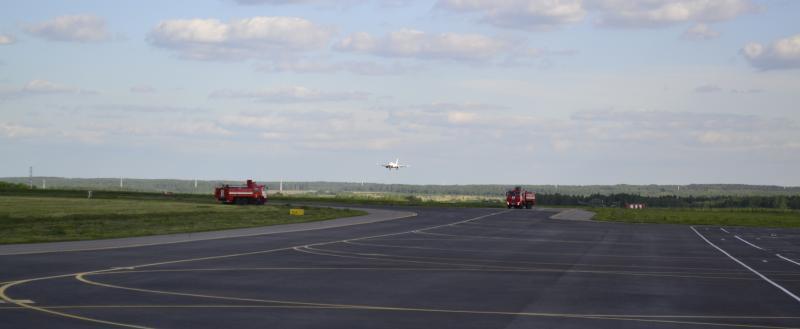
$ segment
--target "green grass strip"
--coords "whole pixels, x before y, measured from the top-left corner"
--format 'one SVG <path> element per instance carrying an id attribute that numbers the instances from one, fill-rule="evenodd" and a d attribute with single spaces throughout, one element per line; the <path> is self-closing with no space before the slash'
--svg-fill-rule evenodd
<path id="1" fill-rule="evenodd" d="M 652 223 L 698 225 L 769 227 L 780 227 L 785 228 L 800 227 L 800 211 L 790 210 L 752 208 L 740 209 L 677 208 L 679 209 L 663 208 L 632 209 L 614 208 L 594 208 L 590 210 L 597 214 L 593 219 L 604 221 L 613 221 L 633 223 Z"/>
<path id="2" fill-rule="evenodd" d="M 208 231 L 318 221 L 367 214 L 358 210 L 305 207 L 305 216 L 289 216 L 289 206 L 273 204 L 262 206 L 241 206 L 168 201 L 141 200 L 97 199 L 61 198 L 57 197 L 32 197 L 0 196 L 0 244 L 66 241 L 98 239 Z"/>

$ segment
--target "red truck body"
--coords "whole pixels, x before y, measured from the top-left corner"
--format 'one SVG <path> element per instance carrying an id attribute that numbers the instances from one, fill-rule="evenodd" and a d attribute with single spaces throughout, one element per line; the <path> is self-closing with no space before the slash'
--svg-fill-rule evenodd
<path id="1" fill-rule="evenodd" d="M 256 204 L 263 205 L 267 200 L 266 185 L 257 185 L 253 180 L 247 180 L 247 184 L 243 186 L 228 185 L 216 186 L 214 196 L 218 201 L 229 204 L 237 204 L 241 205 L 248 204 Z"/>
<path id="2" fill-rule="evenodd" d="M 520 186 L 515 188 L 516 189 L 510 190 L 506 193 L 506 200 L 508 208 L 522 208 L 531 209 L 536 203 L 536 198 L 535 193 L 530 191 L 522 190 Z"/>

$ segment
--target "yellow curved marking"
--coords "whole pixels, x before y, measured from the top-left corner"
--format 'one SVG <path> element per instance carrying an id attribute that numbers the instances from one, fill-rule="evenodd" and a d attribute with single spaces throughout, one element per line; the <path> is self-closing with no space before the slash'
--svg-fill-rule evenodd
<path id="1" fill-rule="evenodd" d="M 121 327 L 141 329 L 150 329 L 150 327 L 141 326 L 109 321 L 85 317 L 66 313 L 60 312 L 29 304 L 16 301 L 7 296 L 6 292 L 10 287 L 29 282 L 70 276 L 68 275 L 63 275 L 59 276 L 55 276 L 38 279 L 22 280 L 9 283 L 0 286 L 0 298 L 8 302 L 24 308 L 60 316 L 78 320 L 88 321 L 90 322 Z"/>
<path id="2" fill-rule="evenodd" d="M 164 305 L 63 305 L 45 306 L 41 308 L 53 310 L 54 309 L 131 309 L 154 308 L 160 309 L 183 308 L 249 308 L 272 309 L 338 309 L 342 307 L 317 306 L 281 305 L 199 305 L 171 305 L 168 304 Z M 22 309 L 18 307 L 0 307 L 0 309 Z"/>
<path id="3" fill-rule="evenodd" d="M 405 312 L 443 313 L 452 314 L 489 315 L 512 316 L 541 317 L 574 318 L 579 319 L 609 320 L 654 323 L 663 323 L 689 325 L 699 325 L 746 328 L 779 329 L 798 329 L 791 327 L 769 326 L 742 324 L 721 323 L 690 321 L 660 320 L 655 317 L 646 318 L 645 316 L 638 317 L 630 317 L 614 315 L 597 315 L 558 313 L 518 312 L 491 311 L 471 310 L 445 309 L 383 306 L 323 303 L 289 301 L 221 296 L 176 292 L 136 288 L 114 285 L 90 280 L 85 277 L 94 273 L 88 272 L 79 274 L 74 277 L 80 281 L 88 284 L 111 288 L 148 293 L 225 300 L 284 304 L 288 305 L 321 306 L 344 310 L 388 311 Z"/>
<path id="4" fill-rule="evenodd" d="M 132 305 L 56 305 L 42 307 L 48 309 L 132 309 L 153 308 L 160 309 L 183 308 L 254 308 L 277 309 L 352 309 L 343 307 L 323 306 L 283 305 L 241 305 L 219 304 L 176 305 L 166 304 L 160 305 L 154 304 L 136 304 Z M 761 320 L 791 320 L 800 319 L 798 316 L 762 316 L 720 315 L 661 315 L 617 314 L 573 314 L 569 313 L 568 315 L 576 316 L 595 317 L 634 318 L 662 318 L 667 319 L 671 318 L 680 319 L 728 319 Z M 16 307 L 0 307 L 0 309 L 13 309 L 17 310 L 22 308 Z"/>

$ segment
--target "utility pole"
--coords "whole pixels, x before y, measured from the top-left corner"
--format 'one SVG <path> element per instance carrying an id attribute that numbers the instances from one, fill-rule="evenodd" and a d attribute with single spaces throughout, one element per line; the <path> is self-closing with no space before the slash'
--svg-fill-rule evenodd
<path id="1" fill-rule="evenodd" d="M 33 183 L 33 166 L 30 166 L 29 169 L 29 188 L 32 189 L 34 188 Z"/>
<path id="2" fill-rule="evenodd" d="M 120 181 L 119 186 L 120 189 L 123 189 L 123 179 L 124 178 L 120 177 Z"/>
<path id="3" fill-rule="evenodd" d="M 196 178 L 194 181 L 194 189 L 197 190 L 198 185 L 198 181 Z"/>
<path id="4" fill-rule="evenodd" d="M 283 189 L 283 182 L 284 181 L 280 180 L 279 187 L 279 193 L 282 193 Z"/>
<path id="5" fill-rule="evenodd" d="M 43 178 L 42 181 L 42 189 L 45 190 L 46 188 L 46 179 Z"/>

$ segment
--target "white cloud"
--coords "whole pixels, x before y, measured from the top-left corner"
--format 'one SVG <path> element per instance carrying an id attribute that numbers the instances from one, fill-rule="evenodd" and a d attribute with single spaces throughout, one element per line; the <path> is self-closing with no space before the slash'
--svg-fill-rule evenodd
<path id="1" fill-rule="evenodd" d="M 99 104 L 89 107 L 88 109 L 101 111 L 105 113 L 112 112 L 125 112 L 148 113 L 178 113 L 195 114 L 210 111 L 206 108 L 173 106 L 165 105 L 146 105 L 124 104 Z M 77 107 L 76 110 L 83 110 L 83 107 Z"/>
<path id="2" fill-rule="evenodd" d="M 480 60 L 486 60 L 494 58 L 510 47 L 507 42 L 478 34 L 460 34 L 454 33 L 430 34 L 422 31 L 410 29 L 404 29 L 390 33 L 384 37 L 375 37 L 365 32 L 355 33 L 342 40 L 334 47 L 338 50 L 343 51 L 367 53 L 388 57 L 400 57 L 424 59 Z"/>
<path id="3" fill-rule="evenodd" d="M 12 44 L 16 42 L 16 40 L 13 36 L 5 34 L 0 34 L 0 45 L 8 45 Z"/>
<path id="4" fill-rule="evenodd" d="M 263 72 L 282 72 L 305 73 L 325 73 L 348 72 L 353 74 L 371 76 L 396 75 L 402 74 L 408 72 L 418 72 L 424 68 L 419 65 L 413 65 L 402 63 L 383 64 L 370 61 L 350 61 L 330 62 L 323 60 L 291 59 L 293 60 L 276 60 L 266 64 L 258 65 L 257 70 Z"/>
<path id="5" fill-rule="evenodd" d="M 240 5 L 272 5 L 276 6 L 287 5 L 314 5 L 326 8 L 341 8 L 369 2 L 368 0 L 339 0 L 335 1 L 325 0 L 231 0 Z M 398 7 L 408 5 L 415 0 L 379 0 L 374 2 L 378 2 L 383 7 Z"/>
<path id="6" fill-rule="evenodd" d="M 56 83 L 47 80 L 39 79 L 35 79 L 28 82 L 24 85 L 22 87 L 0 88 L 0 99 L 4 98 L 8 98 L 37 95 L 58 94 L 96 94 L 96 91 L 88 90 Z"/>
<path id="7" fill-rule="evenodd" d="M 315 3 L 322 2 L 319 0 L 232 0 L 236 3 L 242 5 L 281 5 L 300 4 Z"/>
<path id="8" fill-rule="evenodd" d="M 149 85 L 138 85 L 130 87 L 130 92 L 135 93 L 153 93 L 157 92 L 157 89 Z"/>
<path id="9" fill-rule="evenodd" d="M 703 23 L 698 23 L 688 28 L 683 34 L 682 37 L 688 40 L 708 40 L 717 38 L 721 34 L 718 32 L 713 30 L 707 25 Z"/>
<path id="10" fill-rule="evenodd" d="M 800 34 L 780 39 L 774 42 L 770 45 L 765 45 L 758 43 L 751 43 L 746 45 L 741 51 L 742 55 L 747 59 L 752 66 L 762 70 L 791 69 L 800 68 Z"/>
<path id="11" fill-rule="evenodd" d="M 604 26 L 637 28 L 646 27 L 657 27 L 688 22 L 702 23 L 729 20 L 744 14 L 757 11 L 759 7 L 749 0 L 575 0 L 437 0 L 436 8 L 462 13 L 476 13 L 481 15 L 481 21 L 500 27 L 528 30 L 541 30 L 581 22 L 589 14 L 597 14 L 596 24 Z M 703 35 L 707 38 L 715 33 L 707 29 L 702 31 L 697 28 L 686 32 L 694 36 Z"/>
<path id="12" fill-rule="evenodd" d="M 328 43 L 333 31 L 305 19 L 293 17 L 254 17 L 242 19 L 235 19 L 226 23 L 215 19 L 201 19 L 167 20 L 160 23 L 149 33 L 148 40 L 152 45 L 177 51 L 183 58 L 207 60 L 238 60 L 250 58 L 266 58 L 279 56 L 288 53 L 318 49 L 323 47 Z"/>
<path id="13" fill-rule="evenodd" d="M 249 136 L 255 136 L 261 140 L 260 145 L 288 150 L 323 150 L 332 151 L 349 150 L 353 151 L 374 150 L 386 150 L 408 142 L 408 138 L 404 139 L 393 129 L 383 122 L 384 114 L 376 111 L 344 113 L 340 112 L 316 111 L 285 111 L 283 112 L 247 113 L 224 116 L 219 121 L 221 125 L 228 127 Z"/>
<path id="14" fill-rule="evenodd" d="M 43 94 L 52 93 L 68 93 L 77 92 L 80 90 L 76 88 L 58 84 L 45 80 L 36 79 L 29 82 L 20 90 L 27 93 L 39 93 Z"/>
<path id="15" fill-rule="evenodd" d="M 567 24 L 579 22 L 583 19 L 586 13 L 581 0 L 439 0 L 436 5 L 437 8 L 458 12 L 472 12 L 479 13 L 482 17 L 481 21 L 500 27 L 523 29 L 531 30 L 544 29 Z"/>
<path id="16" fill-rule="evenodd" d="M 703 85 L 695 88 L 693 92 L 700 93 L 715 93 L 723 91 L 721 90 L 723 89 L 718 86 L 710 84 L 706 84 L 708 85 Z"/>
<path id="17" fill-rule="evenodd" d="M 179 123 L 175 125 L 173 131 L 180 134 L 187 135 L 200 135 L 223 136 L 229 136 L 233 134 L 230 130 L 221 127 L 217 124 L 213 122 L 205 121 L 195 121 L 191 122 L 185 122 Z"/>
<path id="18" fill-rule="evenodd" d="M 706 132 L 700 132 L 695 134 L 697 141 L 703 144 L 712 145 L 745 145 L 764 142 L 760 136 L 751 134 L 744 134 L 736 132 L 704 131 Z"/>
<path id="19" fill-rule="evenodd" d="M 157 121 L 144 120 L 140 117 L 128 117 L 104 118 L 75 126 L 61 128 L 58 133 L 62 136 L 90 143 L 115 143 L 133 136 L 137 138 L 150 138 L 161 141 L 168 137 L 213 138 L 234 136 L 234 132 L 221 126 L 217 121 L 199 119 L 191 120 L 171 118 L 161 116 Z"/>
<path id="20" fill-rule="evenodd" d="M 240 98 L 263 102 L 295 103 L 300 102 L 322 102 L 343 101 L 362 100 L 367 98 L 369 94 L 364 92 L 325 92 L 300 86 L 295 86 L 276 89 L 252 90 L 231 90 L 227 89 L 214 91 L 210 95 L 211 98 Z"/>
<path id="21" fill-rule="evenodd" d="M 26 27 L 27 32 L 36 36 L 55 41 L 88 42 L 99 42 L 108 41 L 110 37 L 106 22 L 103 18 L 91 15 L 72 15 L 56 17 L 52 20 Z"/>
<path id="22" fill-rule="evenodd" d="M 21 125 L 13 123 L 4 122 L 0 122 L 0 136 L 10 138 L 28 137 L 40 135 L 42 133 L 39 129 L 29 126 Z"/>
<path id="23" fill-rule="evenodd" d="M 754 115 L 743 115 L 720 113 L 699 113 L 656 111 L 599 111 L 577 113 L 572 116 L 570 124 L 575 128 L 590 133 L 582 139 L 608 143 L 620 142 L 633 143 L 643 146 L 658 147 L 659 144 L 674 147 L 708 148 L 706 147 L 737 149 L 778 149 L 791 147 L 790 142 L 799 139 L 797 123 L 786 118 L 772 118 Z"/>
<path id="24" fill-rule="evenodd" d="M 325 0 L 232 0 L 236 3 L 240 5 L 294 5 L 309 4 L 336 7 L 349 6 L 363 2 L 367 0 L 339 0 L 335 1 Z"/>
<path id="25" fill-rule="evenodd" d="M 507 108 L 501 106 L 471 102 L 458 103 L 440 102 L 435 102 L 430 104 L 412 106 L 399 109 L 389 109 L 388 123 L 406 130 L 417 131 L 430 131 L 433 126 L 437 129 L 472 129 L 480 127 L 489 128 L 487 131 L 495 129 L 501 130 L 503 129 L 532 123 L 529 117 L 524 115 L 514 115 L 515 120 L 509 120 L 503 115 L 497 113 L 506 113 Z"/>
<path id="26" fill-rule="evenodd" d="M 639 1 L 623 0 L 589 0 L 586 5 L 591 9 L 596 10 L 601 14 L 597 21 L 600 25 L 620 27 L 655 27 L 687 22 L 709 22 L 729 20 L 744 14 L 755 12 L 759 8 L 750 0 L 643 0 Z"/>

